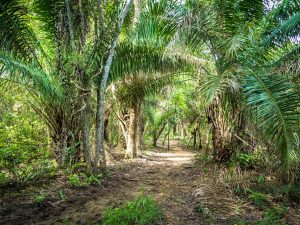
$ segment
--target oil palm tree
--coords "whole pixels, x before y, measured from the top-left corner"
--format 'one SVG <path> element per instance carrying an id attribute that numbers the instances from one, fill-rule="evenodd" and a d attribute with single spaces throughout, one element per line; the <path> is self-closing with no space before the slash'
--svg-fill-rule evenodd
<path id="1" fill-rule="evenodd" d="M 28 87 L 32 87 L 34 100 L 32 105 L 37 112 L 43 116 L 50 129 L 57 160 L 59 164 L 63 164 L 67 158 L 68 154 L 73 152 L 73 160 L 79 160 L 82 148 L 89 171 L 92 166 L 92 151 L 90 141 L 91 96 L 93 92 L 94 81 L 109 71 L 109 66 L 105 66 L 111 57 L 110 53 L 119 34 L 115 29 L 120 29 L 115 15 L 119 13 L 123 2 L 107 1 L 103 2 L 97 1 L 73 1 L 65 0 L 51 1 L 47 0 L 23 2 L 18 0 L 8 0 L 1 3 L 0 7 L 1 13 L 0 17 L 1 23 L 1 38 L 6 41 L 1 46 L 1 78 L 8 80 L 13 78 L 24 83 Z M 52 95 L 47 98 L 39 98 L 47 93 Z M 55 96 L 59 94 L 60 98 Z"/>

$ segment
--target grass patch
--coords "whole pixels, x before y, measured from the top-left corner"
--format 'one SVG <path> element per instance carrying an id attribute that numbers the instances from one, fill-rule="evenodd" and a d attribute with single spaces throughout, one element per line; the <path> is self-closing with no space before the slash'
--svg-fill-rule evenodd
<path id="1" fill-rule="evenodd" d="M 103 218 L 103 225 L 153 225 L 159 221 L 163 218 L 163 214 L 158 204 L 154 200 L 153 198 L 144 195 L 140 195 L 135 199 L 126 203 L 126 204 L 120 207 L 116 208 L 110 208 L 105 211 Z"/>

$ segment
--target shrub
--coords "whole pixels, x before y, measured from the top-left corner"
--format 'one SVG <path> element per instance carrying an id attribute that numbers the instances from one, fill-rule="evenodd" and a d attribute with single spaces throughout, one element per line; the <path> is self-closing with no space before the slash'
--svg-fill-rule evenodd
<path id="1" fill-rule="evenodd" d="M 2 185 L 9 181 L 21 183 L 26 182 L 40 176 L 42 172 L 47 173 L 54 168 L 53 164 L 49 159 L 49 151 L 48 142 L 49 144 L 48 136 L 44 134 L 47 133 L 46 125 L 41 121 L 39 116 L 33 111 L 21 103 L 23 101 L 21 96 L 16 96 L 15 100 L 13 96 L 6 96 L 4 95 L 0 102 L 0 108 L 6 111 L 0 111 L 0 173 L 6 174 L 0 178 Z"/>
<path id="2" fill-rule="evenodd" d="M 134 200 L 129 202 L 123 206 L 119 208 L 111 208 L 106 211 L 103 217 L 103 225 L 151 225 L 157 222 L 162 219 L 163 215 L 161 210 L 157 203 L 150 197 L 141 195 Z"/>
<path id="3" fill-rule="evenodd" d="M 68 177 L 69 182 L 71 186 L 75 187 L 79 187 L 86 186 L 93 184 L 100 184 L 101 182 L 102 177 L 103 177 L 102 173 L 100 173 L 96 175 L 87 175 L 84 173 L 79 173 L 79 175 L 77 174 L 70 174 Z"/>

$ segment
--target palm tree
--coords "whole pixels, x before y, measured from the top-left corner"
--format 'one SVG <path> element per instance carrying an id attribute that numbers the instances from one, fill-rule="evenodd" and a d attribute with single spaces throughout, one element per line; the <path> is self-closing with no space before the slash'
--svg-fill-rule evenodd
<path id="1" fill-rule="evenodd" d="M 299 159 L 297 147 L 297 141 L 299 134 L 299 95 L 297 84 L 292 81 L 296 78 L 295 74 L 298 57 L 295 53 L 299 50 L 298 44 L 299 30 L 299 1 L 284 1 L 269 12 L 265 9 L 264 1 L 256 1 L 249 3 L 245 1 L 225 1 L 213 1 L 213 5 L 209 5 L 195 1 L 188 1 L 187 4 L 192 6 L 182 21 L 181 25 L 183 32 L 187 34 L 184 38 L 190 52 L 199 57 L 205 57 L 210 63 L 204 64 L 203 59 L 200 71 L 205 75 L 202 84 L 201 92 L 208 104 L 207 115 L 212 124 L 212 138 L 216 162 L 227 161 L 235 147 L 236 143 L 235 137 L 239 135 L 240 131 L 245 132 L 247 122 L 256 122 L 266 137 L 270 138 L 281 155 L 282 167 L 284 171 L 294 165 L 295 159 Z M 251 109 L 251 113 L 253 120 L 245 120 L 245 115 L 248 111 L 247 107 Z M 261 19 L 268 12 L 266 21 Z M 193 51 L 188 47 L 192 45 Z M 203 50 L 210 54 L 204 54 Z"/>
<path id="2" fill-rule="evenodd" d="M 175 32 L 172 26 L 163 18 L 169 13 L 171 9 L 175 9 L 176 3 L 168 1 L 155 1 L 151 0 L 142 2 L 143 6 L 143 10 L 139 10 L 139 20 L 134 20 L 134 26 L 131 30 L 127 31 L 125 38 L 120 43 L 116 50 L 116 55 L 112 66 L 111 77 L 113 79 L 124 77 L 121 81 L 115 83 L 118 90 L 116 94 L 124 110 L 128 112 L 127 124 L 120 114 L 118 117 L 123 127 L 124 134 L 127 146 L 127 158 L 135 158 L 137 154 L 137 143 L 141 142 L 141 136 L 136 134 L 141 128 L 141 111 L 144 98 L 148 95 L 158 91 L 167 85 L 172 83 L 173 78 L 172 74 L 187 70 L 186 63 L 182 60 L 175 59 L 164 55 L 165 50 Z"/>
<path id="3" fill-rule="evenodd" d="M 85 160 L 90 171 L 93 164 L 98 166 L 97 160 L 92 163 L 92 153 L 90 141 L 91 96 L 93 92 L 93 86 L 94 80 L 109 72 L 111 54 L 106 52 L 113 47 L 119 34 L 114 29 L 119 29 L 120 25 L 110 26 L 117 22 L 116 15 L 119 11 L 120 2 L 108 1 L 104 3 L 96 1 L 82 1 L 72 2 L 68 0 L 51 1 L 47 0 L 34 1 L 23 4 L 23 1 L 9 0 L 1 4 L 1 38 L 6 41 L 1 46 L 1 72 L 3 79 L 10 79 L 15 75 L 15 79 L 24 83 L 28 87 L 32 87 L 33 92 L 32 96 L 35 100 L 33 106 L 36 111 L 43 116 L 50 129 L 57 160 L 59 164 L 63 164 L 69 152 L 73 152 L 73 160 L 78 160 L 83 147 Z M 39 96 L 46 96 L 46 92 L 52 95 L 46 99 Z M 9 51 L 13 55 L 8 55 Z M 59 93 L 60 98 L 56 97 Z"/>

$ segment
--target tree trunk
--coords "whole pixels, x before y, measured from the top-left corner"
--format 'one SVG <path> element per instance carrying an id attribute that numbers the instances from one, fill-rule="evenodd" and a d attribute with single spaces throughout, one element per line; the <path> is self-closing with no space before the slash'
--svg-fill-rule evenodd
<path id="1" fill-rule="evenodd" d="M 109 121 L 109 117 L 110 113 L 109 110 L 106 110 L 105 114 L 104 125 L 104 140 L 108 145 L 109 139 L 109 134 L 108 129 Z"/>
<path id="2" fill-rule="evenodd" d="M 137 109 L 137 154 L 138 156 L 142 154 L 143 140 L 144 124 L 144 122 L 142 112 L 142 104 L 140 103 Z"/>
<path id="3" fill-rule="evenodd" d="M 209 120 L 212 124 L 212 142 L 214 153 L 214 161 L 219 163 L 223 162 L 227 162 L 230 158 L 233 151 L 232 147 L 231 149 L 232 143 L 232 127 L 230 127 L 226 121 L 221 107 L 221 103 L 220 99 L 216 98 L 213 103 L 209 106 L 208 113 Z"/>
<path id="4" fill-rule="evenodd" d="M 157 138 L 156 131 L 153 131 L 153 135 L 152 136 L 153 138 L 152 141 L 153 139 L 152 144 L 153 147 L 157 147 Z"/>
<path id="5" fill-rule="evenodd" d="M 131 107 L 133 108 L 129 109 L 129 115 L 130 115 L 129 119 L 128 134 L 126 152 L 126 158 L 136 158 L 137 154 L 137 148 L 136 144 L 137 136 L 137 107 Z"/>
<path id="6" fill-rule="evenodd" d="M 202 142 L 201 129 L 200 122 L 199 125 L 199 149 L 201 152 L 202 148 Z"/>
<path id="7" fill-rule="evenodd" d="M 196 148 L 197 140 L 197 128 L 193 128 L 193 133 L 192 131 L 193 139 L 193 148 Z"/>
<path id="8" fill-rule="evenodd" d="M 84 107 L 82 111 L 82 137 L 83 151 L 86 164 L 87 168 L 87 170 L 90 174 L 92 171 L 92 155 L 90 141 L 90 97 L 89 95 L 85 95 L 83 98 L 83 107 Z"/>
<path id="9" fill-rule="evenodd" d="M 206 147 L 204 151 L 203 150 L 203 155 L 202 155 L 205 160 L 207 158 L 208 150 L 209 152 L 210 138 L 211 126 L 209 123 L 208 126 L 206 140 Z"/>
<path id="10" fill-rule="evenodd" d="M 170 127 L 167 132 L 164 136 L 163 143 L 163 147 L 165 145 L 165 141 L 166 141 L 170 132 Z"/>
<path id="11" fill-rule="evenodd" d="M 173 137 L 176 137 L 177 133 L 177 124 L 174 124 L 173 127 Z"/>
<path id="12" fill-rule="evenodd" d="M 134 14 L 133 23 L 133 27 L 135 27 L 139 19 L 139 18 L 141 11 L 141 1 L 143 0 L 134 0 Z"/>
<path id="13" fill-rule="evenodd" d="M 170 127 L 167 135 L 168 139 L 168 144 L 167 149 L 170 150 Z"/>
<path id="14" fill-rule="evenodd" d="M 58 133 L 53 139 L 52 137 L 53 142 L 52 144 L 54 151 L 57 164 L 61 166 L 65 163 L 66 152 L 67 148 L 67 137 L 65 132 L 60 132 L 62 133 Z"/>
<path id="15" fill-rule="evenodd" d="M 157 147 L 157 142 L 164 129 L 166 125 L 166 123 L 164 123 L 160 129 L 161 130 L 154 129 L 153 134 L 153 147 Z"/>
<path id="16" fill-rule="evenodd" d="M 105 152 L 103 148 L 103 143 L 104 121 L 105 98 L 105 92 L 108 78 L 112 62 L 119 37 L 125 18 L 129 10 L 133 0 L 127 0 L 119 18 L 118 22 L 117 29 L 113 38 L 111 46 L 109 50 L 108 57 L 104 66 L 103 72 L 101 78 L 101 82 L 98 89 L 97 98 L 97 102 L 96 125 L 96 142 L 95 157 L 93 165 L 93 170 L 96 174 L 98 172 L 99 156 L 102 155 L 102 162 L 101 167 L 105 169 L 106 165 Z"/>

